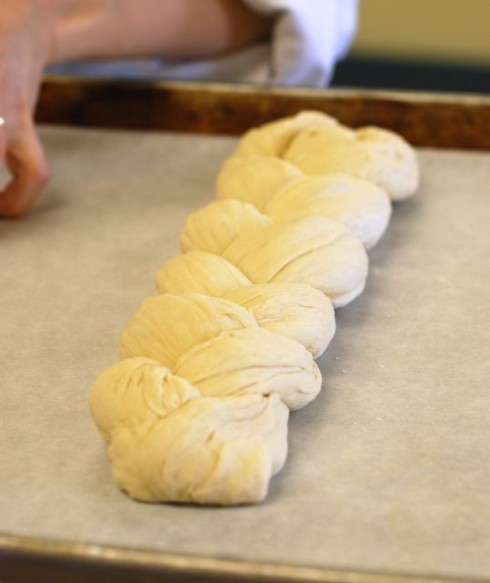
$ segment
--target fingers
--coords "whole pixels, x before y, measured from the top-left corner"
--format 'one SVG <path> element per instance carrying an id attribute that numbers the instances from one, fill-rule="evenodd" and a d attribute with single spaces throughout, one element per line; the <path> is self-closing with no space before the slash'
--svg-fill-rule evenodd
<path id="1" fill-rule="evenodd" d="M 49 173 L 45 155 L 36 133 L 33 120 L 33 114 L 42 73 L 48 57 L 51 31 L 51 2 L 41 2 L 37 0 L 3 0 L 0 21 L 0 116 L 5 117 L 5 123 L 0 129 L 0 166 L 6 165 L 10 173 L 10 181 L 2 191 L 0 184 L 0 217 L 18 217 L 30 207 L 48 178 Z"/>
<path id="2" fill-rule="evenodd" d="M 49 168 L 43 148 L 35 129 L 33 120 L 29 119 L 17 129 L 16 134 L 12 137 L 5 135 L 0 138 L 0 161 L 4 153 L 6 163 L 11 175 L 11 180 L 0 193 L 0 216 L 13 218 L 21 216 L 31 207 L 38 195 L 49 179 Z M 6 129 L 0 127 L 0 132 Z"/>

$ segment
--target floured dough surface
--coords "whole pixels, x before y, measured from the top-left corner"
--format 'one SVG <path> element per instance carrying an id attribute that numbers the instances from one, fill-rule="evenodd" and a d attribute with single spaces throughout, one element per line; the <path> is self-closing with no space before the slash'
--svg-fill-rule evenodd
<path id="1" fill-rule="evenodd" d="M 334 173 L 323 176 L 304 175 L 290 182 L 276 191 L 263 210 L 275 223 L 281 223 L 309 216 L 324 216 L 341 222 L 362 242 L 366 249 L 370 249 L 376 245 L 386 230 L 391 216 L 391 203 L 385 191 L 372 182 L 341 173 Z"/>
<path id="2" fill-rule="evenodd" d="M 225 295 L 226 298 L 232 300 L 246 309 L 254 316 L 260 326 L 268 330 L 288 337 L 295 340 L 305 347 L 316 358 L 320 357 L 326 349 L 333 338 L 336 328 L 334 311 L 332 303 L 326 295 L 309 285 L 302 283 L 268 283 L 236 288 Z"/>
<path id="3" fill-rule="evenodd" d="M 279 158 L 284 157 L 284 154 L 291 142 L 298 133 L 309 128 L 326 127 L 335 127 L 339 124 L 336 119 L 319 111 L 306 110 L 292 116 L 284 118 L 265 124 L 258 128 L 254 128 L 245 133 L 238 145 L 235 151 L 235 155 L 247 157 L 252 155 L 265 156 L 271 156 Z"/>
<path id="4" fill-rule="evenodd" d="M 415 153 L 411 146 L 397 134 L 380 128 L 368 127 L 355 131 L 338 125 L 337 127 L 327 127 L 309 128 L 296 135 L 284 153 L 284 159 L 300 169 L 305 173 L 314 175 L 341 172 L 371 181 L 383 188 L 392 200 L 400 200 L 410 196 L 417 190 L 419 179 L 418 166 Z"/>

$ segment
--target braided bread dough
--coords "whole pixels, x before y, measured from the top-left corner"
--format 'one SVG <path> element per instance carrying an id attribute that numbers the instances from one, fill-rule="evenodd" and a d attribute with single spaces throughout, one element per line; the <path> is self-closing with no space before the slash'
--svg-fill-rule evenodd
<path id="1" fill-rule="evenodd" d="M 327 296 L 311 286 L 303 283 L 279 283 L 253 284 L 243 273 L 225 259 L 205 251 L 195 250 L 178 256 L 166 262 L 157 274 L 157 287 L 160 293 L 174 294 L 197 293 L 226 298 L 242 306 L 253 315 L 261 327 L 284 335 L 299 342 L 317 359 L 325 351 L 335 332 L 335 318 L 332 302 Z"/>
<path id="2" fill-rule="evenodd" d="M 121 361 L 103 372 L 96 381 L 90 396 L 90 407 L 96 424 L 107 443 L 114 479 L 133 499 L 222 505 L 252 503 L 265 499 L 271 477 L 281 470 L 286 458 L 288 413 L 305 406 L 315 398 L 323 384 L 316 360 L 327 348 L 335 333 L 335 309 L 346 305 L 364 290 L 368 269 L 368 250 L 374 246 L 385 232 L 391 215 L 391 201 L 412 195 L 419 180 L 414 151 L 397 135 L 374 127 L 353 131 L 323 113 L 307 111 L 247 132 L 220 171 L 217 181 L 217 199 L 189 216 L 181 234 L 181 254 L 168 260 L 156 273 L 157 295 L 145 299 L 123 333 L 120 344 Z"/>
<path id="3" fill-rule="evenodd" d="M 294 168 L 310 175 L 321 175 L 339 172 L 366 179 L 373 182 L 382 188 L 392 200 L 401 200 L 412 196 L 417 189 L 419 181 L 419 171 L 416 155 L 413 149 L 402 137 L 386 129 L 370 126 L 354 130 L 339 123 L 333 118 L 324 114 L 306 111 L 291 117 L 267 124 L 259 128 L 250 130 L 245 134 L 232 156 L 223 167 L 225 178 L 218 176 L 218 191 L 224 196 L 231 169 L 235 158 L 264 157 L 273 157 L 286 162 Z M 229 190 L 229 196 L 233 197 L 233 190 Z"/>
<path id="4" fill-rule="evenodd" d="M 339 125 L 336 119 L 321 112 L 305 110 L 296 115 L 280 119 L 266 124 L 258 128 L 254 128 L 248 131 L 242 138 L 239 143 L 235 152 L 236 156 L 245 157 L 256 155 L 259 156 L 270 156 L 278 158 L 283 158 L 284 153 L 295 136 L 302 131 L 311 128 L 337 127 Z"/>
<path id="5" fill-rule="evenodd" d="M 338 221 L 325 217 L 308 215 L 292 221 L 274 224 L 264 216 L 263 223 L 258 218 L 248 224 L 249 228 L 242 232 L 240 223 L 233 230 L 233 213 L 227 213 L 230 206 L 242 208 L 244 217 L 255 207 L 238 201 L 217 201 L 205 207 L 190 217 L 185 226 L 181 238 L 185 251 L 198 250 L 219 254 L 237 268 L 253 283 L 290 282 L 308 283 L 326 294 L 332 301 L 335 307 L 342 307 L 359 295 L 364 288 L 368 265 L 368 259 L 360 240 Z M 208 226 L 205 237 L 200 230 L 204 225 Z"/>
<path id="6" fill-rule="evenodd" d="M 255 226 L 265 226 L 269 223 L 282 223 L 309 216 L 325 216 L 341 222 L 362 242 L 366 249 L 370 249 L 380 240 L 388 225 L 392 210 L 390 200 L 385 191 L 373 182 L 343 173 L 334 173 L 322 175 L 281 174 L 281 180 L 274 180 L 274 186 L 265 192 L 260 188 L 258 178 L 261 174 L 268 175 L 268 167 L 274 175 L 278 164 L 286 164 L 280 160 L 266 157 L 262 158 L 251 157 L 243 159 L 230 158 L 218 180 L 217 189 L 220 200 L 191 215 L 186 224 L 182 239 L 182 249 L 203 248 L 220 253 L 226 245 L 222 247 L 192 243 L 192 236 L 203 238 L 201 227 L 207 224 L 206 239 L 224 240 L 226 236 L 225 225 L 233 207 L 242 217 L 238 223 L 233 220 L 234 229 L 247 222 L 249 230 Z M 251 168 L 255 168 L 253 180 L 249 180 L 251 173 Z M 219 220 L 213 220 L 218 214 Z M 227 225 L 227 231 L 233 230 Z"/>
<path id="7" fill-rule="evenodd" d="M 299 169 L 286 161 L 273 156 L 265 156 L 254 155 L 246 157 L 231 156 L 224 164 L 217 178 L 216 189 L 218 198 L 236 200 L 250 203 L 258 209 L 262 211 L 265 206 L 277 189 L 293 179 L 304 175 Z"/>
<path id="8" fill-rule="evenodd" d="M 336 127 L 308 129 L 297 134 L 284 153 L 284 159 L 296 166 L 308 174 L 325 174 L 333 172 L 344 172 L 360 178 L 364 178 L 373 182 L 385 190 L 392 200 L 400 200 L 411 196 L 416 190 L 418 183 L 418 168 L 412 148 L 403 140 L 392 132 L 380 128 L 366 127 L 356 131 L 340 126 Z"/>
<path id="9" fill-rule="evenodd" d="M 196 502 L 208 504 L 234 504 L 255 502 L 265 497 L 270 479 L 283 466 L 287 450 L 287 431 L 288 409 L 276 393 L 267 397 L 257 394 L 223 398 L 203 397 L 199 391 L 183 378 L 172 373 L 158 362 L 147 358 L 133 358 L 124 360 L 103 372 L 98 379 L 91 394 L 90 405 L 95 422 L 108 443 L 114 478 L 129 495 L 143 501 L 161 500 L 179 502 Z"/>

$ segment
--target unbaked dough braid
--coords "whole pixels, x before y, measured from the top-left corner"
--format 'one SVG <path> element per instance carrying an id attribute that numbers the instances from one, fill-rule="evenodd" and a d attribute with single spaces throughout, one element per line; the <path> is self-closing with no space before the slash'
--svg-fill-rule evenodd
<path id="1" fill-rule="evenodd" d="M 278 223 L 274 223 L 248 203 L 234 200 L 223 200 L 212 203 L 190 216 L 182 232 L 181 245 L 184 252 L 195 250 L 207 251 L 221 256 L 237 268 L 253 283 L 270 283 L 299 282 L 308 283 L 328 296 L 336 307 L 344 306 L 363 291 L 368 269 L 368 257 L 359 239 L 339 221 L 327 217 L 310 215 Z M 159 272 L 157 279 L 160 291 L 170 291 L 166 285 L 164 276 Z M 244 218 L 237 221 L 236 216 Z"/>
<path id="2" fill-rule="evenodd" d="M 273 157 L 286 162 L 293 167 L 288 170 L 289 174 L 298 169 L 309 175 L 322 175 L 340 172 L 372 181 L 383 189 L 393 201 L 411 197 L 417 189 L 419 181 L 419 170 L 415 151 L 402 137 L 386 129 L 370 126 L 354 130 L 343 125 L 330 116 L 317 112 L 304 111 L 294 116 L 270 123 L 248 131 L 240 141 L 231 159 L 255 157 Z M 227 180 L 218 176 L 218 190 L 221 195 L 235 197 L 227 189 Z M 228 174 L 230 159 L 223 169 Z"/>
<path id="3" fill-rule="evenodd" d="M 307 111 L 247 132 L 222 168 L 217 179 L 217 199 L 189 216 L 181 234 L 182 254 L 168 260 L 156 274 L 158 294 L 144 300 L 122 336 L 120 346 L 121 361 L 103 372 L 96 381 L 90 396 L 90 407 L 97 426 L 108 444 L 114 478 L 122 489 L 137 500 L 228 505 L 263 501 L 272 476 L 284 466 L 287 449 L 288 412 L 308 405 L 320 391 L 322 378 L 315 360 L 326 350 L 335 333 L 335 309 L 346 305 L 363 291 L 368 271 L 367 250 L 375 245 L 387 228 L 391 212 L 391 202 L 413 194 L 419 177 L 414 151 L 398 135 L 373 127 L 354 132 L 323 113 Z"/>
<path id="4" fill-rule="evenodd" d="M 291 172 L 289 163 L 276 158 L 251 156 L 246 158 L 230 158 L 223 167 L 218 178 L 217 187 L 218 196 L 223 203 L 229 200 L 237 200 L 253 205 L 260 214 L 262 223 L 266 224 L 266 218 L 275 223 L 281 223 L 309 216 L 323 216 L 337 220 L 347 227 L 363 244 L 366 249 L 370 249 L 380 240 L 388 225 L 392 210 L 390 200 L 386 192 L 374 182 L 347 174 L 338 172 L 322 175 L 297 174 L 297 170 Z M 192 223 L 197 222 L 198 216 L 190 217 L 187 230 L 192 229 Z M 270 172 L 276 176 L 267 189 L 262 184 L 268 184 Z M 184 233 L 183 244 L 189 235 Z M 206 234 L 208 240 L 214 235 Z"/>
<path id="5" fill-rule="evenodd" d="M 233 397 L 207 397 L 185 379 L 172 373 L 158 361 L 140 357 L 123 360 L 100 375 L 91 394 L 90 405 L 96 423 L 108 443 L 114 478 L 123 490 L 136 499 L 146 501 L 198 502 L 205 504 L 237 504 L 257 501 L 265 497 L 271 476 L 280 470 L 286 457 L 288 408 L 275 392 L 266 398 L 259 393 Z"/>

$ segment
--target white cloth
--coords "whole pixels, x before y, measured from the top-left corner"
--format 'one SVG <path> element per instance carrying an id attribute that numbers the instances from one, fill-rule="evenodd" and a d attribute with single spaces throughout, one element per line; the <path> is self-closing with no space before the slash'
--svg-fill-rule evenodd
<path id="1" fill-rule="evenodd" d="M 172 62 L 162 59 L 102 62 L 79 62 L 50 67 L 49 72 L 89 76 L 209 81 L 245 82 L 302 86 L 326 86 L 330 81 L 337 61 L 345 56 L 357 28 L 358 0 L 241 0 L 255 11 L 272 16 L 274 21 L 270 43 L 256 45 L 218 59 L 181 62 Z"/>

